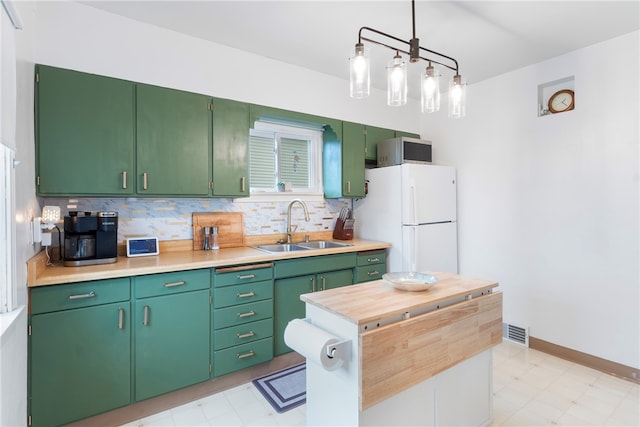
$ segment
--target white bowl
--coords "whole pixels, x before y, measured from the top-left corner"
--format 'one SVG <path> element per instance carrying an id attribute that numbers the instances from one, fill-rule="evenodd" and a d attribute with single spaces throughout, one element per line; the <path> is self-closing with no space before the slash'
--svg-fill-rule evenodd
<path id="1" fill-rule="evenodd" d="M 434 285 L 438 280 L 435 276 L 423 273 L 413 272 L 399 272 L 395 273 L 387 273 L 382 275 L 382 279 L 390 283 L 394 288 L 407 291 L 423 291 L 428 289 Z"/>

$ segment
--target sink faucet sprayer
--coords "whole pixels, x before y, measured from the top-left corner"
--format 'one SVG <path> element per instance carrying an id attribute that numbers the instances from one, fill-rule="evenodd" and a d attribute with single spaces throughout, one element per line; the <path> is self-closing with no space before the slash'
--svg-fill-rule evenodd
<path id="1" fill-rule="evenodd" d="M 306 203 L 299 199 L 294 199 L 289 203 L 287 213 L 287 228 L 286 232 L 287 236 L 287 243 L 291 243 L 292 233 L 297 229 L 297 225 L 292 226 L 291 221 L 291 214 L 292 206 L 296 203 L 300 204 L 303 208 L 305 216 L 305 219 L 308 223 L 310 220 L 308 209 Z"/>

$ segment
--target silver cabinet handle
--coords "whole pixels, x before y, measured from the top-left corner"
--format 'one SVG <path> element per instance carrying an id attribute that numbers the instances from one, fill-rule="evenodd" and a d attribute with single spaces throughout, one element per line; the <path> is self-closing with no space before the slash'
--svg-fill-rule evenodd
<path id="1" fill-rule="evenodd" d="M 237 336 L 238 339 L 242 339 L 247 338 L 254 337 L 255 335 L 254 331 L 250 331 L 247 333 L 242 334 L 238 333 Z"/>
<path id="2" fill-rule="evenodd" d="M 351 192 L 351 182 L 349 181 L 347 181 L 347 194 L 350 194 Z"/>
<path id="3" fill-rule="evenodd" d="M 380 262 L 381 261 L 377 258 L 369 258 L 368 257 L 367 262 L 374 263 Z"/>
<path id="4" fill-rule="evenodd" d="M 143 325 L 146 326 L 149 324 L 149 313 L 150 309 L 148 305 L 145 305 L 143 311 Z"/>
<path id="5" fill-rule="evenodd" d="M 256 275 L 254 274 L 248 274 L 246 275 L 237 275 L 237 279 L 251 279 L 256 277 Z"/>
<path id="6" fill-rule="evenodd" d="M 143 174 L 143 190 L 147 190 L 148 188 L 148 174 L 149 173 L 145 172 Z"/>
<path id="7" fill-rule="evenodd" d="M 239 353 L 235 356 L 239 359 L 243 359 L 245 358 L 254 356 L 256 354 L 252 351 L 254 350 L 250 350 L 249 352 L 242 354 Z"/>
<path id="8" fill-rule="evenodd" d="M 118 311 L 118 328 L 120 329 L 124 329 L 124 310 L 123 308 L 119 308 Z"/>
<path id="9" fill-rule="evenodd" d="M 68 298 L 69 300 L 73 300 L 90 298 L 94 298 L 97 296 L 96 295 L 95 291 L 90 291 L 89 293 L 85 294 L 81 294 L 69 295 Z"/>
<path id="10" fill-rule="evenodd" d="M 240 298 L 246 298 L 255 296 L 255 293 L 251 291 L 252 292 L 242 293 L 244 294 L 238 293 L 237 292 L 237 297 Z"/>
<path id="11" fill-rule="evenodd" d="M 374 271 L 366 273 L 370 276 L 378 275 L 380 274 L 379 272 L 374 270 Z"/>
<path id="12" fill-rule="evenodd" d="M 165 283 L 162 285 L 166 288 L 174 287 L 178 286 L 182 286 L 186 284 L 186 282 L 184 281 L 179 281 L 177 282 Z"/>
<path id="13" fill-rule="evenodd" d="M 241 313 L 237 313 L 237 316 L 240 318 L 250 317 L 255 315 L 256 314 L 255 311 L 251 310 L 249 312 Z"/>
<path id="14" fill-rule="evenodd" d="M 326 288 L 326 280 L 325 276 L 320 276 L 322 285 L 321 288 L 321 290 L 325 290 Z"/>
<path id="15" fill-rule="evenodd" d="M 245 187 L 246 189 L 245 183 L 246 181 L 245 176 L 242 176 L 241 179 L 241 192 L 245 192 Z"/>
<path id="16" fill-rule="evenodd" d="M 315 277 L 313 277 L 309 280 L 311 280 L 312 288 L 312 292 L 315 292 Z"/>
<path id="17" fill-rule="evenodd" d="M 122 173 L 122 189 L 127 189 L 127 173 L 128 172 L 124 171 Z"/>

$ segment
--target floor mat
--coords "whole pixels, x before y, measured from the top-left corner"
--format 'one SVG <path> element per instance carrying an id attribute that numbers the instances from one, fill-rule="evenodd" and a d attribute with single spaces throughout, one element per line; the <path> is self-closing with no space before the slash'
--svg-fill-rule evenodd
<path id="1" fill-rule="evenodd" d="M 306 365 L 303 363 L 252 381 L 256 387 L 278 413 L 282 413 L 306 403 Z"/>

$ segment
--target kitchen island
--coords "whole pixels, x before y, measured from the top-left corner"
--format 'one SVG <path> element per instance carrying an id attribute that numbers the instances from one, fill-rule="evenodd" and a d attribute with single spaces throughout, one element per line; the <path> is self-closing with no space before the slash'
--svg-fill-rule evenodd
<path id="1" fill-rule="evenodd" d="M 439 279 L 428 291 L 412 292 L 397 290 L 384 280 L 380 280 L 301 296 L 306 305 L 306 321 L 310 326 L 333 336 L 339 341 L 348 341 L 347 348 L 338 352 L 343 359 L 341 366 L 329 370 L 307 358 L 307 425 L 488 425 L 492 417 L 492 357 L 491 348 L 502 341 L 502 293 L 496 292 L 497 282 L 470 278 L 447 273 L 431 273 Z"/>

